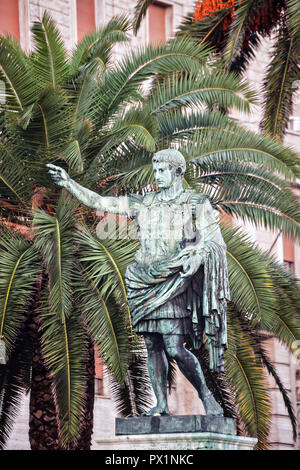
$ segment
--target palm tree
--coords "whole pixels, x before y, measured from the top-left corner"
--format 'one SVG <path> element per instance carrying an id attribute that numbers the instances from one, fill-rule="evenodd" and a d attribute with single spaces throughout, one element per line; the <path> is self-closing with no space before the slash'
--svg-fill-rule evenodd
<path id="1" fill-rule="evenodd" d="M 264 112 L 261 124 L 261 128 L 263 132 L 281 140 L 286 132 L 293 105 L 293 97 L 298 88 L 300 53 L 300 35 L 299 4 L 297 0 L 199 0 L 196 4 L 193 12 L 188 15 L 180 26 L 177 34 L 186 37 L 190 37 L 202 44 L 210 45 L 221 60 L 225 70 L 240 74 L 245 71 L 250 61 L 254 56 L 260 44 L 262 38 L 274 37 L 272 53 L 263 86 L 263 108 Z M 138 0 L 135 11 L 134 28 L 136 32 L 150 5 L 154 3 L 154 0 Z"/>
<path id="2" fill-rule="evenodd" d="M 300 206 L 287 185 L 300 174 L 296 154 L 279 142 L 244 130 L 216 109 L 234 107 L 245 112 L 256 99 L 246 83 L 233 74 L 223 72 L 211 57 L 210 50 L 188 39 L 177 39 L 156 47 L 150 46 L 129 53 L 118 64 L 113 64 L 111 50 L 115 42 L 127 40 L 128 22 L 123 18 L 113 19 L 103 28 L 85 37 L 68 60 L 60 35 L 51 19 L 46 13 L 41 21 L 33 25 L 34 51 L 27 56 L 11 37 L 0 37 L 0 78 L 6 83 L 6 102 L 1 111 L 1 137 L 0 202 L 2 212 L 0 250 L 0 334 L 7 350 L 7 363 L 1 366 L 0 440 L 3 447 L 18 409 L 20 393 L 31 389 L 31 425 L 32 447 L 40 438 L 43 448 L 80 448 L 88 432 L 83 423 L 92 421 L 91 370 L 91 341 L 96 345 L 114 380 L 113 393 L 118 410 L 125 416 L 137 414 L 149 406 L 149 387 L 143 346 L 134 333 L 126 301 L 124 275 L 126 267 L 133 259 L 137 244 L 134 239 L 98 239 L 95 232 L 97 222 L 91 213 L 53 185 L 45 170 L 45 163 L 58 163 L 66 168 L 74 179 L 88 188 L 110 194 L 141 191 L 153 183 L 151 159 L 154 151 L 171 146 L 179 148 L 188 160 L 184 186 L 208 193 L 216 209 L 299 238 Z M 228 416 L 234 414 L 232 398 L 247 432 L 258 437 L 260 448 L 266 447 L 270 416 L 270 398 L 264 369 L 265 365 L 278 382 L 293 418 L 289 398 L 263 348 L 260 333 L 261 328 L 274 334 L 290 348 L 299 336 L 299 291 L 294 277 L 250 242 L 240 229 L 223 225 L 223 234 L 228 246 L 228 259 L 232 298 L 228 314 L 229 340 L 225 375 L 215 375 L 206 370 L 208 381 Z M 206 352 L 205 347 L 198 358 L 206 369 Z M 33 416 L 43 421 L 39 426 Z"/>

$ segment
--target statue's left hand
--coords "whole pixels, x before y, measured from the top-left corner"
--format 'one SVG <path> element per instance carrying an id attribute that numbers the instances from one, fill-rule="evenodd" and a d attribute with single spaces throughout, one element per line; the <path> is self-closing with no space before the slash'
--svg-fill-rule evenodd
<path id="1" fill-rule="evenodd" d="M 186 277 L 191 276 L 197 272 L 201 264 L 202 260 L 202 258 L 200 254 L 196 253 L 195 254 L 188 256 L 186 256 L 183 262 L 183 272 L 179 272 L 181 277 Z"/>

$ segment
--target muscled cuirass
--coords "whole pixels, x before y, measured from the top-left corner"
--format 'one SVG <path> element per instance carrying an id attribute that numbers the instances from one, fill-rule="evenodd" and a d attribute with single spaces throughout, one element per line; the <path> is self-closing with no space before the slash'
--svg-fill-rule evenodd
<path id="1" fill-rule="evenodd" d="M 178 254 L 180 250 L 184 248 L 189 244 L 194 243 L 196 239 L 195 226 L 193 219 L 193 214 L 192 205 L 189 200 L 192 191 L 185 191 L 174 200 L 163 201 L 159 200 L 158 193 L 149 193 L 145 195 L 138 208 L 136 219 L 140 247 L 136 254 L 135 258 L 137 262 L 143 265 L 150 265 L 160 260 L 167 259 L 171 259 Z"/>

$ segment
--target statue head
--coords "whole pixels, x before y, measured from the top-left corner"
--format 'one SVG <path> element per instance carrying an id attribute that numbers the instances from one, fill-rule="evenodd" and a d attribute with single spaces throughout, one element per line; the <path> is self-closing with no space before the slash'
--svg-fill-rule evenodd
<path id="1" fill-rule="evenodd" d="M 156 152 L 152 159 L 154 175 L 158 188 L 167 188 L 171 186 L 177 182 L 182 181 L 182 178 L 186 169 L 186 164 L 184 156 L 176 149 L 167 149 Z"/>

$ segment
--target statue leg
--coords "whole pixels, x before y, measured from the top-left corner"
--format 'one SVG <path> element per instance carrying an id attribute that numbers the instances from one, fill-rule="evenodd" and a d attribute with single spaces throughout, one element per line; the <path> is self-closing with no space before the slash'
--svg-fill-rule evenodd
<path id="1" fill-rule="evenodd" d="M 169 355 L 176 360 L 177 363 L 180 370 L 197 391 L 199 396 L 203 403 L 207 414 L 219 415 L 223 415 L 223 409 L 214 398 L 207 386 L 203 372 L 199 362 L 195 355 L 186 349 L 183 344 L 184 340 L 184 335 L 165 335 L 163 336 L 165 347 Z"/>
<path id="2" fill-rule="evenodd" d="M 165 352 L 163 339 L 161 334 L 155 333 L 144 334 L 145 342 L 148 354 L 148 369 L 151 382 L 157 402 L 156 406 L 147 412 L 142 414 L 143 416 L 164 415 L 168 415 L 170 414 L 167 403 L 167 386 L 168 364 Z"/>

